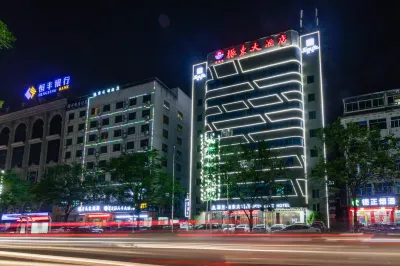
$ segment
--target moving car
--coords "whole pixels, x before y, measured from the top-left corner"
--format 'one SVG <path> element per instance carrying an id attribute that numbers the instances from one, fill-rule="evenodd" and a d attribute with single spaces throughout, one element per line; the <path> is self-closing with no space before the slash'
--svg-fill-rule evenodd
<path id="1" fill-rule="evenodd" d="M 385 224 L 373 224 L 363 227 L 361 227 L 357 230 L 362 233 L 383 234 L 390 233 L 398 233 L 400 232 L 400 228 L 399 227 L 395 225 Z"/>
<path id="2" fill-rule="evenodd" d="M 275 224 L 271 226 L 270 229 L 271 232 L 280 231 L 286 227 L 284 224 Z"/>
<path id="3" fill-rule="evenodd" d="M 264 232 L 269 232 L 272 230 L 267 226 L 266 226 L 263 224 L 258 224 L 254 226 L 253 231 L 255 232 L 266 233 Z"/>
<path id="4" fill-rule="evenodd" d="M 70 232 L 73 233 L 102 233 L 104 232 L 103 229 L 99 228 L 95 226 L 84 226 L 80 227 L 75 227 L 70 229 Z"/>
<path id="5" fill-rule="evenodd" d="M 234 233 L 235 231 L 235 225 L 233 224 L 224 224 L 222 227 L 222 231 L 225 233 Z"/>
<path id="6" fill-rule="evenodd" d="M 318 228 L 322 231 L 320 232 L 325 232 L 326 230 L 325 224 L 321 221 L 314 221 L 311 225 L 311 227 Z"/>
<path id="7" fill-rule="evenodd" d="M 247 224 L 239 224 L 241 225 L 237 225 L 235 229 L 236 234 L 237 233 L 241 233 L 246 232 L 244 233 L 250 232 L 250 226 Z"/>
<path id="8" fill-rule="evenodd" d="M 318 228 L 312 227 L 308 225 L 304 224 L 294 224 L 286 227 L 279 232 L 292 233 L 321 233 L 321 230 Z"/>

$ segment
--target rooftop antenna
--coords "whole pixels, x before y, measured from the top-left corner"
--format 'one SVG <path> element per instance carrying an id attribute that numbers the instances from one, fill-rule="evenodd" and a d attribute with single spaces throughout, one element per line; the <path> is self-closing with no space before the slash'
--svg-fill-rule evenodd
<path id="1" fill-rule="evenodd" d="M 303 26 L 303 10 L 300 10 L 300 34 L 302 32 Z"/>
<path id="2" fill-rule="evenodd" d="M 319 9 L 315 8 L 315 22 L 317 29 L 319 26 L 319 21 L 318 14 L 318 10 Z"/>

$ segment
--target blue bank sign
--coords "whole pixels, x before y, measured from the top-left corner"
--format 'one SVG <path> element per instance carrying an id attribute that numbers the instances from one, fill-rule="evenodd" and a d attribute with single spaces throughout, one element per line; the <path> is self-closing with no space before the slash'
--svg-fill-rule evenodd
<path id="1" fill-rule="evenodd" d="M 58 93 L 59 92 L 64 91 L 69 89 L 70 83 L 70 76 L 64 76 L 66 77 L 56 79 L 52 81 L 49 81 L 45 83 L 38 84 L 36 87 L 34 86 L 29 87 L 25 92 L 24 96 L 29 100 L 33 99 L 37 94 L 38 99 L 39 98 Z"/>

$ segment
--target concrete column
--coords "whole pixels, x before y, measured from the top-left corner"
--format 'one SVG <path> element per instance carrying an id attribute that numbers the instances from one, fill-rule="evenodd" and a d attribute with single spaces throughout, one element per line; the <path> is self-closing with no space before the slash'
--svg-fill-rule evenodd
<path id="1" fill-rule="evenodd" d="M 32 123 L 33 125 L 32 117 L 30 117 L 26 122 L 26 126 L 27 126 L 26 130 L 25 139 L 24 151 L 22 165 L 22 170 L 21 177 L 22 179 L 26 179 L 27 178 L 27 174 L 29 158 L 30 149 L 30 145 L 28 140 L 31 138 L 32 130 Z"/>
<path id="2" fill-rule="evenodd" d="M 13 148 L 12 149 L 11 145 L 14 141 L 15 132 L 15 128 L 18 123 L 12 122 L 11 122 L 10 126 L 9 124 L 10 131 L 8 144 L 7 155 L 5 167 L 5 169 L 10 169 L 11 167 L 12 156 L 12 152 Z"/>
<path id="3" fill-rule="evenodd" d="M 46 136 L 48 136 L 49 130 L 49 114 L 50 113 L 46 112 L 43 117 L 43 133 L 41 147 L 40 158 L 38 175 L 37 181 L 38 179 L 38 182 L 43 175 L 45 171 L 46 159 L 47 143 Z"/>

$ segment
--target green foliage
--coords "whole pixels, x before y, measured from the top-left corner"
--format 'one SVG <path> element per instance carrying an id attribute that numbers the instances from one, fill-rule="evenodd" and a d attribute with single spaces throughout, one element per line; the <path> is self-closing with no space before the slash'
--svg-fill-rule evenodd
<path id="1" fill-rule="evenodd" d="M 355 123 L 350 123 L 345 126 L 339 120 L 327 126 L 319 135 L 320 140 L 324 140 L 329 156 L 327 162 L 321 155 L 317 164 L 313 169 L 311 174 L 314 182 L 326 183 L 326 175 L 330 184 L 334 183 L 336 187 L 346 187 L 350 193 L 352 201 L 356 198 L 357 190 L 366 184 L 383 182 L 387 183 L 391 183 L 400 175 L 396 169 L 396 163 L 400 158 L 400 151 L 398 145 L 399 139 L 391 135 L 382 137 L 379 129 L 374 128 L 370 129 Z M 356 221 L 356 214 L 353 219 Z"/>
<path id="2" fill-rule="evenodd" d="M 11 170 L 7 170 L 3 175 L 3 187 L 2 192 L 0 195 L 0 211 L 5 214 L 10 206 L 20 206 L 32 200 L 31 192 L 31 187 L 30 183 L 26 180 L 22 180 L 18 174 Z"/>
<path id="3" fill-rule="evenodd" d="M 280 155 L 275 151 L 268 148 L 264 142 L 259 142 L 257 149 L 251 148 L 247 145 L 230 146 L 221 150 L 221 159 L 220 170 L 222 178 L 221 183 L 227 187 L 227 194 L 229 199 L 239 198 L 240 204 L 246 206 L 250 205 L 250 209 L 242 208 L 249 220 L 250 227 L 252 227 L 252 220 L 253 205 L 256 204 L 268 205 L 274 202 L 273 196 L 280 195 L 283 199 L 287 194 L 288 186 L 280 182 L 276 182 L 277 179 L 288 178 L 288 169 L 284 160 L 277 157 Z"/>
<path id="4" fill-rule="evenodd" d="M 71 165 L 58 165 L 47 169 L 47 172 L 33 188 L 33 192 L 37 201 L 52 203 L 64 209 L 64 218 L 66 222 L 69 215 L 79 203 L 85 201 L 85 191 L 82 182 L 82 169 L 81 164 L 75 164 Z"/>
<path id="5" fill-rule="evenodd" d="M 310 224 L 311 224 L 315 221 L 323 219 L 322 218 L 322 217 L 320 213 L 320 212 L 311 211 L 308 216 L 307 219 L 307 223 Z"/>
<path id="6" fill-rule="evenodd" d="M 8 49 L 12 47 L 12 43 L 15 42 L 16 38 L 14 36 L 8 29 L 6 24 L 4 24 L 0 19 L 0 49 Z"/>

